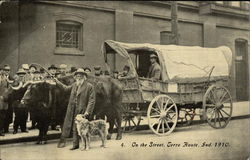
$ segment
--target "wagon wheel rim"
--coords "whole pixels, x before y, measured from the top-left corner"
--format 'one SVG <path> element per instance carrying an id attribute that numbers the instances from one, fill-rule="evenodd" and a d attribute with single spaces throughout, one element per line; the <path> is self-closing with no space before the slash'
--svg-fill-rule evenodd
<path id="1" fill-rule="evenodd" d="M 204 96 L 203 101 L 203 116 L 207 121 L 210 126 L 217 129 L 221 128 L 225 128 L 228 124 L 230 120 L 232 115 L 233 105 L 232 98 L 229 91 L 223 86 L 216 85 L 212 85 L 214 86 L 209 87 Z"/>
<path id="2" fill-rule="evenodd" d="M 195 116 L 195 109 L 193 108 L 188 109 L 183 108 L 179 110 L 178 117 L 178 122 L 180 122 L 176 125 L 180 126 L 184 126 L 182 127 L 186 126 L 191 125 L 192 122 Z M 184 112 L 184 116 L 181 116 L 183 115 L 179 113 L 181 112 Z"/>
<path id="3" fill-rule="evenodd" d="M 122 128 L 123 132 L 128 133 L 133 131 L 137 129 L 137 128 L 140 124 L 141 120 L 141 116 L 136 116 L 135 114 L 129 113 L 129 112 L 131 108 L 130 109 L 130 104 L 128 103 L 123 105 L 125 113 L 123 116 L 122 124 Z"/>
<path id="4" fill-rule="evenodd" d="M 151 130 L 156 134 L 162 136 L 169 135 L 174 129 L 177 123 L 178 119 L 178 112 L 177 107 L 173 99 L 166 95 L 158 95 L 152 100 L 149 106 L 147 113 L 148 120 L 148 124 Z"/>

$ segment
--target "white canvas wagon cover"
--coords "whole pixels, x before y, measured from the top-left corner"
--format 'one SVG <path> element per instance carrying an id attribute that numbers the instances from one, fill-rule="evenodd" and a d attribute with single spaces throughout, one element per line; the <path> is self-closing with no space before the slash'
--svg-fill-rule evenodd
<path id="1" fill-rule="evenodd" d="M 136 74 L 135 68 L 128 53 L 128 52 L 132 51 L 141 50 L 145 50 L 154 51 L 158 55 L 161 68 L 162 68 L 162 81 L 169 80 L 178 79 L 201 78 L 208 77 L 211 70 L 214 67 L 211 77 L 229 76 L 231 66 L 232 58 L 232 52 L 228 47 L 224 46 L 219 47 L 215 48 L 205 48 L 197 46 L 188 46 L 166 45 L 160 45 L 145 43 L 141 44 L 137 43 L 124 43 L 110 40 L 104 42 L 102 53 L 103 52 L 106 60 L 106 56 L 108 48 L 111 48 L 117 53 L 126 59 L 128 63 L 131 67 L 133 72 Z"/>

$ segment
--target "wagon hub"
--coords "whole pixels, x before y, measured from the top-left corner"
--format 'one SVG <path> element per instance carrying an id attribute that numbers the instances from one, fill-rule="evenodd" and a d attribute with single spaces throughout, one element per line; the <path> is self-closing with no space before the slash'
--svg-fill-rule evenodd
<path id="1" fill-rule="evenodd" d="M 160 113 L 160 117 L 161 119 L 166 117 L 167 113 L 168 112 L 163 111 Z"/>
<path id="2" fill-rule="evenodd" d="M 216 109 L 222 109 L 223 108 L 223 104 L 221 103 L 216 103 L 215 106 Z"/>

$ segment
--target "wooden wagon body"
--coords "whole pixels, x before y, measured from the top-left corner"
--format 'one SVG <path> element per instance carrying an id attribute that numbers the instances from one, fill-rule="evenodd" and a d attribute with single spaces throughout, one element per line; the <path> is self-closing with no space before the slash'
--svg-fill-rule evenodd
<path id="1" fill-rule="evenodd" d="M 211 48 L 168 45 L 139 44 L 123 43 L 109 40 L 104 43 L 102 51 L 108 68 L 111 73 L 112 71 L 108 63 L 108 54 L 116 54 L 116 60 L 130 66 L 130 71 L 133 75 L 119 79 L 123 87 L 123 103 L 126 109 L 125 120 L 134 124 L 134 128 L 129 125 L 130 130 L 134 130 L 140 122 L 135 123 L 133 119 L 136 116 L 147 116 L 148 120 L 149 126 L 153 132 L 159 135 L 166 135 L 171 133 L 174 129 L 178 121 L 184 121 L 184 124 L 190 124 L 196 114 L 195 111 L 196 108 L 202 109 L 202 114 L 199 116 L 207 120 L 209 124 L 214 128 L 224 128 L 228 123 L 231 117 L 232 111 L 232 99 L 228 90 L 228 85 L 232 58 L 232 54 L 229 48 L 225 47 Z M 144 63 L 152 53 L 156 54 L 162 71 L 160 80 L 154 80 L 149 78 L 145 78 L 145 67 Z"/>

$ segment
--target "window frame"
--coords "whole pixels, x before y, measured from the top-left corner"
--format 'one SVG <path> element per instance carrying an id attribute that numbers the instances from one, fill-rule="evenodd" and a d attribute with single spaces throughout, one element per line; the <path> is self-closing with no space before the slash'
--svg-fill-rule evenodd
<path id="1" fill-rule="evenodd" d="M 81 15 L 62 13 L 58 13 L 56 14 L 55 15 L 55 26 L 54 24 L 55 30 L 55 35 L 54 33 L 55 41 L 54 39 L 55 45 L 54 54 L 59 55 L 67 55 L 84 56 L 84 37 L 85 33 L 84 26 L 84 17 L 81 16 Z M 75 25 L 79 24 L 80 26 L 79 34 L 78 34 L 80 38 L 78 38 L 78 48 L 77 48 L 57 47 L 57 27 L 59 23 L 64 24 L 62 23 L 77 24 Z"/>

